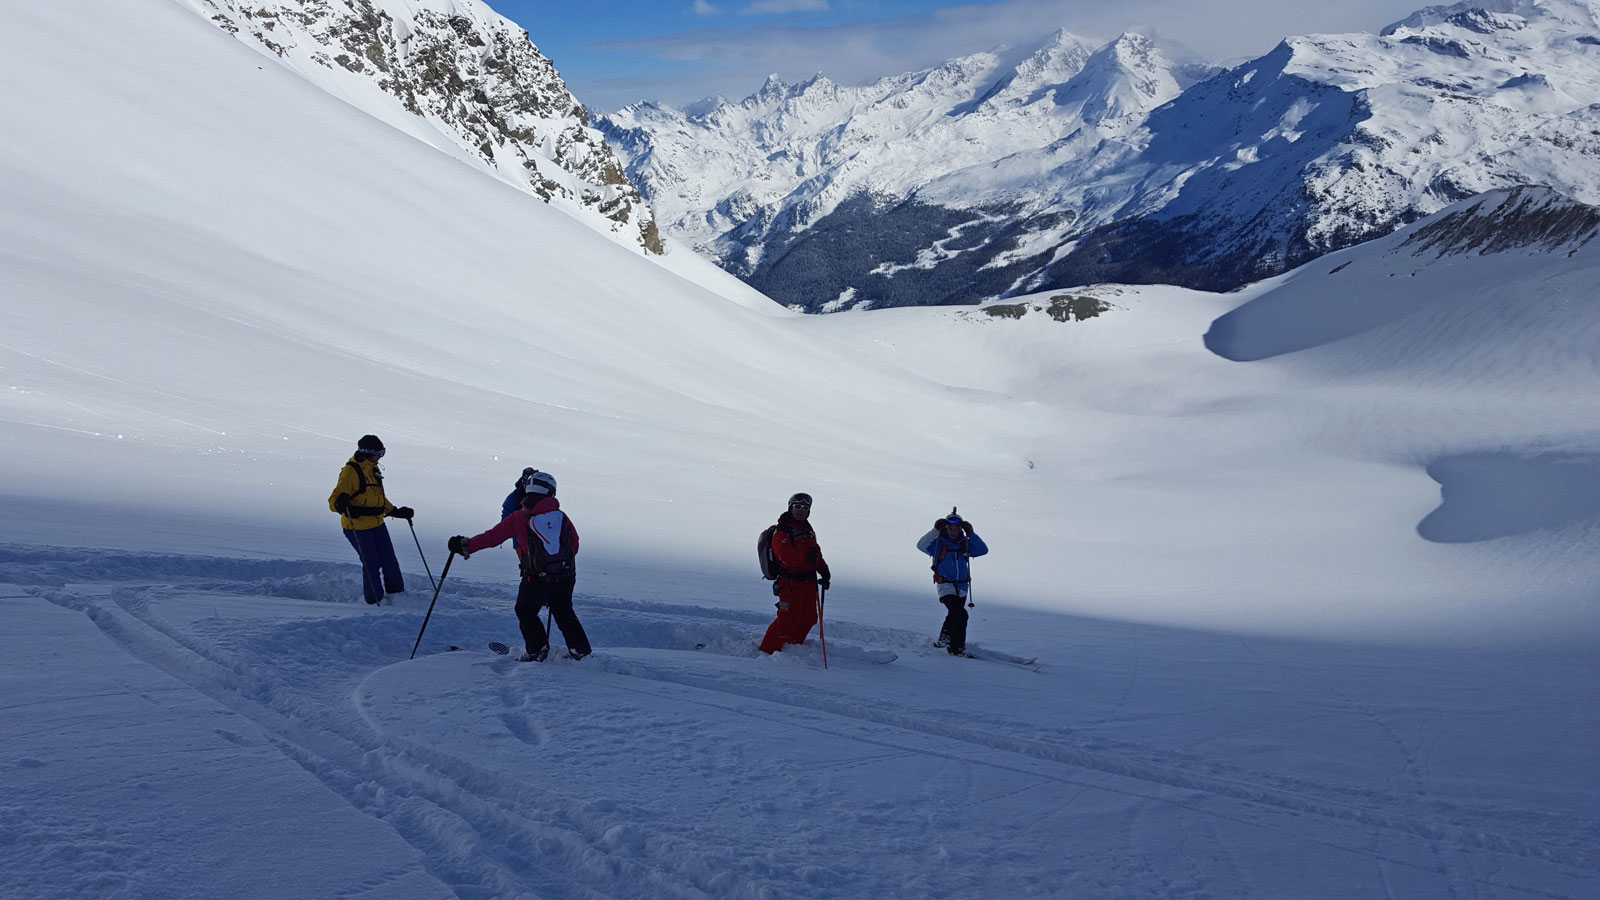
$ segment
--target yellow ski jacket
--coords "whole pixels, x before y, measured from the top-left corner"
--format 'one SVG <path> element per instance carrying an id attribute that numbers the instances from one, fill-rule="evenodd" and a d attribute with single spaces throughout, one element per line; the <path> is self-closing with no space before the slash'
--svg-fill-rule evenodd
<path id="1" fill-rule="evenodd" d="M 384 523 L 384 518 L 397 508 L 386 499 L 381 476 L 376 460 L 353 455 L 341 470 L 337 483 L 328 500 L 330 510 L 341 513 L 342 528 L 359 531 L 375 528 Z M 347 496 L 349 504 L 342 513 L 338 503 L 340 496 Z"/>

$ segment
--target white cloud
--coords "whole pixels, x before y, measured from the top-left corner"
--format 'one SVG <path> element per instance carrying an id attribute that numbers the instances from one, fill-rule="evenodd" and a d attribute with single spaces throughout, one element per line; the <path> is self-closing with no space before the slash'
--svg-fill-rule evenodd
<path id="1" fill-rule="evenodd" d="M 1265 53 L 1286 36 L 1311 33 L 1375 31 L 1414 12 L 1418 0 L 1347 0 L 1339 4 L 1285 4 L 1278 0 L 1003 0 L 999 2 L 952 5 L 919 15 L 804 28 L 776 27 L 762 23 L 694 31 L 605 44 L 607 50 L 685 64 L 650 78 L 572 84 L 578 95 L 601 109 L 611 109 L 643 98 L 678 104 L 713 95 L 741 97 L 755 90 L 772 71 L 793 82 L 821 72 L 839 83 L 854 84 L 933 66 L 953 57 L 1004 47 L 1031 47 L 1061 27 L 1090 39 L 1108 40 L 1125 31 L 1135 31 L 1179 42 L 1214 62 L 1236 62 Z M 743 11 L 762 5 L 797 7 L 828 0 L 760 0 Z"/>
<path id="2" fill-rule="evenodd" d="M 720 9 L 706 0 L 694 0 L 691 10 L 695 15 L 703 16 L 716 14 Z"/>
<path id="3" fill-rule="evenodd" d="M 828 0 L 756 0 L 740 10 L 741 14 L 754 15 L 777 14 L 799 12 L 826 12 L 830 9 Z"/>

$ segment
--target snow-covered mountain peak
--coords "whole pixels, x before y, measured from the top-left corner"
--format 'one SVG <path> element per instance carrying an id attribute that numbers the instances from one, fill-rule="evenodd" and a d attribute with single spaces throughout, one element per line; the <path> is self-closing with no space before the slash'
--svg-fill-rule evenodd
<path id="1" fill-rule="evenodd" d="M 1600 202 L 1600 41 L 1595 0 L 1489 0 L 1424 9 L 1380 33 L 1290 35 L 1260 58 L 1201 79 L 1146 35 L 1126 34 L 1100 46 L 1060 30 L 1025 55 L 978 54 L 816 100 L 729 115 L 725 104 L 701 123 L 679 114 L 619 114 L 603 124 L 672 231 L 771 296 L 810 311 L 909 303 L 959 303 L 1103 281 L 1159 281 L 1221 291 L 1288 270 L 1319 255 L 1390 233 L 1472 195 L 1522 184 L 1547 184 L 1583 202 Z"/>
<path id="2" fill-rule="evenodd" d="M 737 103 L 706 101 L 681 111 L 650 104 L 632 105 L 599 120 L 608 137 L 631 159 L 630 172 L 649 192 L 658 211 L 680 237 L 741 270 L 759 264 L 758 248 L 772 230 L 802 229 L 834 212 L 848 198 L 866 196 L 894 202 L 956 172 L 987 169 L 995 159 L 1057 145 L 1066 135 L 1085 134 L 1090 141 L 1110 138 L 1180 92 L 1168 59 L 1147 37 L 1130 33 L 1102 46 L 1060 29 L 1019 61 L 1005 51 L 984 51 L 957 57 L 929 69 L 885 78 L 863 86 L 841 86 L 821 75 L 793 87 L 774 74 L 755 92 Z"/>
<path id="3" fill-rule="evenodd" d="M 1142 115 L 1179 95 L 1180 88 L 1173 71 L 1173 64 L 1150 38 L 1136 33 L 1125 33 L 1090 56 L 1073 82 L 1083 87 L 1086 94 L 1082 117 L 1090 122 L 1132 115 Z"/>
<path id="4" fill-rule="evenodd" d="M 741 105 L 747 108 L 753 108 L 766 105 L 786 99 L 789 94 L 789 88 L 779 74 L 771 73 L 767 77 L 760 88 L 742 101 Z"/>
<path id="5" fill-rule="evenodd" d="M 1590 0 L 1467 0 L 1456 4 L 1429 6 L 1383 29 L 1382 36 L 1422 32 L 1435 26 L 1446 25 L 1484 34 L 1506 30 L 1518 30 L 1530 22 L 1548 22 L 1557 26 L 1590 31 L 1600 25 L 1600 5 Z"/>
<path id="6" fill-rule="evenodd" d="M 1016 65 L 1006 82 L 1005 93 L 1014 94 L 1020 91 L 1066 82 L 1080 72 L 1098 45 L 1065 29 L 1061 29 L 1055 33 L 1027 58 Z"/>
<path id="7" fill-rule="evenodd" d="M 482 168 L 632 246 L 658 253 L 663 249 L 651 211 L 552 64 L 521 29 L 479 0 L 182 0 L 217 25 L 345 101 L 435 147 Z"/>
<path id="8" fill-rule="evenodd" d="M 1038 102 L 1052 88 L 1068 81 L 1079 73 L 1097 46 L 1094 42 L 1061 28 L 1038 47 L 1007 69 L 1000 51 L 974 54 L 946 62 L 945 67 L 961 64 L 967 66 L 974 81 L 980 83 L 986 78 L 992 83 L 983 84 L 976 105 L 997 111 L 1030 105 Z"/>

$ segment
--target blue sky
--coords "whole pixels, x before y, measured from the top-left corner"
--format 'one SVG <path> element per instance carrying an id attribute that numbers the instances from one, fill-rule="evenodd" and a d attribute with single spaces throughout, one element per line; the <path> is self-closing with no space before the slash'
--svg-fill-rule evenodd
<path id="1" fill-rule="evenodd" d="M 1345 0 L 1337 4 L 1271 0 L 968 0 L 715 0 L 488 0 L 491 6 L 529 31 L 532 40 L 551 58 L 581 101 L 605 112 L 640 99 L 680 104 L 717 93 L 734 99 L 755 91 L 769 72 L 795 82 L 820 72 L 841 83 L 854 84 L 931 66 L 952 57 L 1002 46 L 1027 47 L 1063 27 L 1085 37 L 1107 39 L 1129 29 L 1176 40 L 1213 62 L 1237 61 L 1264 53 L 1286 35 L 1320 32 L 1375 31 L 1427 4 L 1424 0 Z"/>

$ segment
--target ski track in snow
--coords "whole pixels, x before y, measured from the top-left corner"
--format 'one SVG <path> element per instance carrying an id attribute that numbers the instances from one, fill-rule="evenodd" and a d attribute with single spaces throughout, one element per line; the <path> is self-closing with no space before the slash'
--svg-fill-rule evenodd
<path id="1" fill-rule="evenodd" d="M 405 658 L 422 609 L 367 610 L 329 600 L 357 595 L 351 567 L 277 560 L 238 560 L 0 547 L 0 579 L 90 618 L 119 648 L 187 684 L 261 730 L 271 744 L 357 810 L 384 822 L 423 855 L 430 873 L 465 897 L 770 897 L 780 878 L 690 839 L 669 836 L 606 802 L 588 802 L 387 730 L 367 702 Z M 1391 797 L 1222 765 L 1156 748 L 1089 738 L 1074 742 L 1070 727 L 1041 736 L 1039 725 L 980 710 L 913 706 L 879 700 L 850 683 L 809 682 L 799 691 L 787 676 L 821 668 L 814 642 L 767 660 L 754 649 L 765 614 L 579 596 L 579 609 L 601 652 L 580 663 L 552 662 L 645 700 L 688 701 L 726 717 L 798 727 L 883 751 L 885 758 L 947 759 L 971 779 L 974 766 L 1053 784 L 1066 796 L 1091 789 L 1203 813 L 1181 820 L 1200 851 L 1185 850 L 1197 882 L 1220 876 L 1243 892 L 1249 881 L 1217 824 L 1272 828 L 1273 812 L 1355 825 L 1368 839 L 1308 836 L 1315 843 L 1398 867 L 1427 869 L 1412 858 L 1382 849 L 1370 835 L 1386 831 L 1423 840 L 1454 897 L 1506 886 L 1451 861 L 1483 851 L 1600 876 L 1600 855 L 1580 840 L 1592 824 L 1431 801 L 1426 768 L 1416 748 L 1333 684 L 1273 662 L 1287 679 L 1306 678 L 1335 702 L 1387 733 L 1399 752 L 1401 788 Z M 552 739 L 528 705 L 527 664 L 487 655 L 481 642 L 450 657 L 482 670 L 471 710 L 535 751 Z M 929 647 L 925 634 L 832 622 L 829 668 L 870 673 L 892 651 L 905 664 L 962 664 Z M 327 607 L 234 633 L 213 615 L 185 625 L 162 616 L 164 602 L 209 596 L 217 603 L 277 596 Z M 443 597 L 429 633 L 515 635 L 509 590 L 471 585 Z M 1065 669 L 984 666 L 988 675 L 1025 686 L 1053 679 L 1052 690 L 1070 690 Z M 793 877 L 826 895 L 852 880 L 839 873 L 799 872 Z M 1131 680 L 1109 711 L 1115 717 L 1129 701 Z M 1493 827 L 1519 818 L 1527 830 L 1510 834 Z M 443 648 L 430 637 L 418 659 Z M 1578 898 L 1556 891 L 1532 891 L 1535 896 Z"/>

